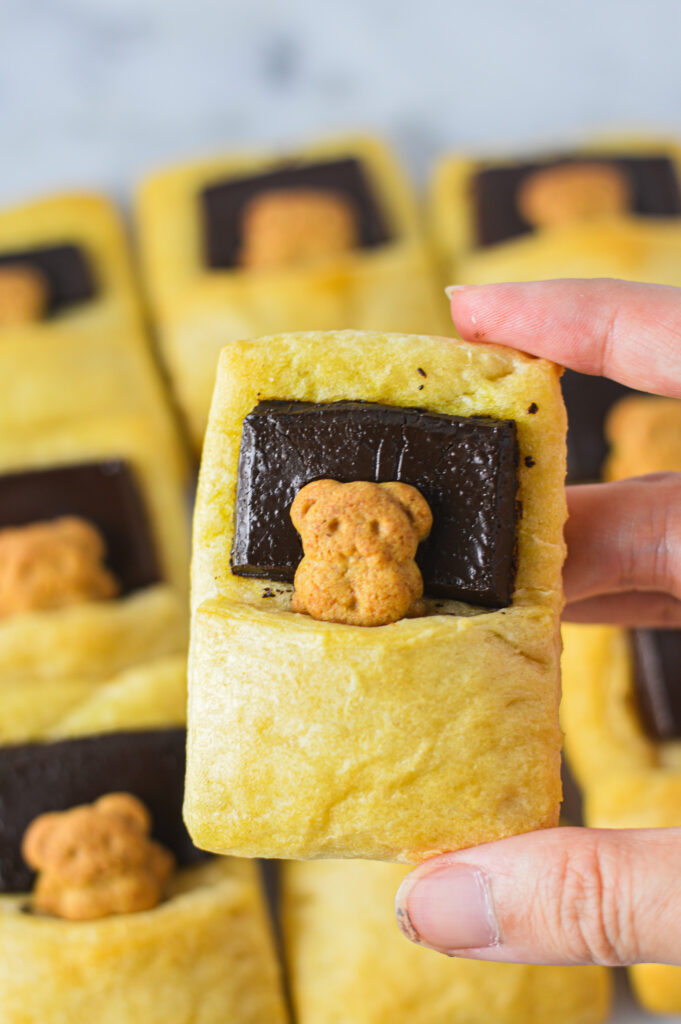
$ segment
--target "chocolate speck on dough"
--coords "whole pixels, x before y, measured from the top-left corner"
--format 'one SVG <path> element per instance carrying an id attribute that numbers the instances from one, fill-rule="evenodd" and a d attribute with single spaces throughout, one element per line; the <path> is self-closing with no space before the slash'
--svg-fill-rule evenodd
<path id="1" fill-rule="evenodd" d="M 533 457 L 528 455 L 524 458 L 525 465 L 529 468 L 533 467 L 536 463 Z"/>
<path id="2" fill-rule="evenodd" d="M 534 402 L 532 402 L 528 408 L 527 412 L 530 414 L 536 414 L 538 411 L 538 405 Z"/>
<path id="3" fill-rule="evenodd" d="M 422 377 L 426 378 L 427 374 L 423 368 L 419 367 L 418 366 L 417 371 Z"/>
<path id="4" fill-rule="evenodd" d="M 263 590 L 262 594 L 262 598 L 273 598 L 276 596 L 274 592 L 271 588 L 268 587 Z"/>
<path id="5" fill-rule="evenodd" d="M 424 389 L 424 385 L 422 384 L 418 386 L 417 390 L 421 391 L 422 390 Z"/>

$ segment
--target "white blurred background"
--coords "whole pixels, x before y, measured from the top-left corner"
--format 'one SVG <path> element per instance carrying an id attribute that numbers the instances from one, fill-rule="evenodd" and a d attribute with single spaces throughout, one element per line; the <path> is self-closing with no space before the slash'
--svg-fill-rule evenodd
<path id="1" fill-rule="evenodd" d="M 0 202 L 7 202 L 60 186 L 101 186 L 123 196 L 144 171 L 177 157 L 271 141 L 284 144 L 348 128 L 363 127 L 385 135 L 421 179 L 434 155 L 446 148 L 507 146 L 568 139 L 602 128 L 635 127 L 681 132 L 680 0 L 515 0 L 417 0 L 411 3 L 376 0 L 131 0 L 0 0 Z"/>

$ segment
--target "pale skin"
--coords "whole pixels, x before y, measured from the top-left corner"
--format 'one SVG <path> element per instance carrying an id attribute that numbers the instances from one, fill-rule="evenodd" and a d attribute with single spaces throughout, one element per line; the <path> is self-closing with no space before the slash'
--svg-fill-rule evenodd
<path id="1" fill-rule="evenodd" d="M 630 831 L 560 828 L 522 835 L 428 860 L 408 876 L 397 897 L 399 919 L 408 937 L 443 952 L 475 959 L 530 963 L 625 965 L 644 961 L 681 965 L 681 828 Z M 582 281 L 573 280 L 456 288 L 451 293 L 451 314 L 463 339 L 495 342 L 553 360 L 580 372 L 608 377 L 640 390 L 681 399 L 681 289 L 608 280 Z M 681 627 L 681 474 L 665 473 L 650 478 L 568 488 L 567 557 L 565 568 L 566 620 Z"/>

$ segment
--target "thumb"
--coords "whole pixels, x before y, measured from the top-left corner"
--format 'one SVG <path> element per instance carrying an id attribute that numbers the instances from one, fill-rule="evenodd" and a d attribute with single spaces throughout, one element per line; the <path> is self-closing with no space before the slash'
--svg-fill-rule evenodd
<path id="1" fill-rule="evenodd" d="M 398 923 L 409 939 L 445 953 L 483 960 L 552 964 L 600 964 L 616 966 L 639 962 L 681 963 L 681 886 L 678 879 L 681 860 L 681 829 L 623 831 L 559 828 L 517 836 L 427 860 L 406 877 L 396 897 Z"/>

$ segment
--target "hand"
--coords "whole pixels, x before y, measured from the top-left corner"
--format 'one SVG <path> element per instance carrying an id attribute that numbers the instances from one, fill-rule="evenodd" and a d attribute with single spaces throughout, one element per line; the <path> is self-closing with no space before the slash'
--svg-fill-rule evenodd
<path id="1" fill-rule="evenodd" d="M 623 965 L 638 962 L 681 963 L 681 887 L 678 883 L 678 866 L 681 861 L 681 829 L 627 831 L 563 828 L 524 834 L 431 859 L 407 876 L 397 896 L 398 922 L 409 938 L 444 952 L 477 959 L 530 963 Z M 638 389 L 681 398 L 681 289 L 603 280 L 506 284 L 452 289 L 452 318 L 463 339 L 495 342 L 554 360 L 580 372 L 603 375 Z M 568 554 L 565 569 L 566 617 L 578 621 L 618 622 L 624 625 L 681 626 L 681 474 L 668 473 L 617 483 L 580 486 L 568 489 L 569 519 L 566 531 Z"/>

